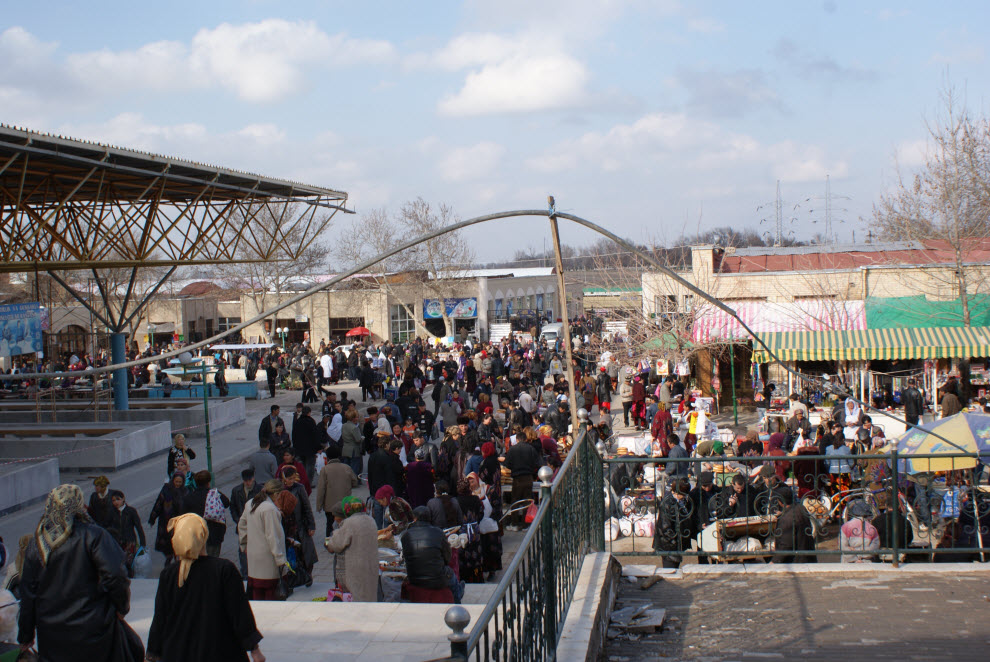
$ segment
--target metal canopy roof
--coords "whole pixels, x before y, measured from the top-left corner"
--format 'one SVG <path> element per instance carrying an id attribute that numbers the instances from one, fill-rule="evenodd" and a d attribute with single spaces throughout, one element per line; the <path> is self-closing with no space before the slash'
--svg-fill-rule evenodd
<path id="1" fill-rule="evenodd" d="M 298 198 L 317 197 L 344 202 L 348 196 L 344 192 L 150 153 L 26 130 L 0 124 L 0 187 L 11 191 L 23 188 L 25 204 L 43 204 L 59 194 L 51 189 L 60 182 L 68 189 L 78 186 L 71 197 L 75 202 L 103 200 L 112 189 L 112 199 L 134 201 L 148 198 L 150 185 L 157 189 L 157 198 L 168 203 L 194 200 L 207 188 L 213 201 L 270 198 Z"/>

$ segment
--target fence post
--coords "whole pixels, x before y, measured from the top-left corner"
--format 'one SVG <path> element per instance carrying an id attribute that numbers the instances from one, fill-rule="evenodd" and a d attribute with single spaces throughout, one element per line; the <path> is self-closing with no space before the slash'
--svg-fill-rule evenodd
<path id="1" fill-rule="evenodd" d="M 546 503 L 543 520 L 540 524 L 542 539 L 541 551 L 543 556 L 543 584 L 544 640 L 548 649 L 554 649 L 557 641 L 556 633 L 557 629 L 555 569 L 553 530 L 553 507 L 551 494 L 553 473 L 552 469 L 545 465 L 538 472 L 538 477 L 541 482 L 541 502 Z"/>
<path id="2" fill-rule="evenodd" d="M 900 512 L 899 479 L 898 454 L 896 445 L 892 452 L 893 463 L 892 472 L 892 478 L 893 482 L 892 487 L 893 505 L 891 529 L 892 533 L 892 550 L 893 552 L 892 563 L 895 568 L 899 567 L 899 520 Z"/>
<path id="3" fill-rule="evenodd" d="M 607 452 L 607 447 L 604 441 L 599 441 L 595 447 L 595 453 L 593 457 L 593 492 L 594 496 L 592 503 L 597 504 L 595 508 L 597 515 L 595 525 L 596 529 L 593 533 L 597 551 L 605 551 L 605 535 L 604 528 L 607 516 L 605 505 L 604 487 L 605 473 L 605 456 Z"/>
<path id="4" fill-rule="evenodd" d="M 469 637 L 465 630 L 469 624 L 471 619 L 470 613 L 463 607 L 459 605 L 454 605 L 445 612 L 444 620 L 446 624 L 453 632 L 447 637 L 450 642 L 452 658 L 466 660 L 468 656 L 467 642 Z"/>

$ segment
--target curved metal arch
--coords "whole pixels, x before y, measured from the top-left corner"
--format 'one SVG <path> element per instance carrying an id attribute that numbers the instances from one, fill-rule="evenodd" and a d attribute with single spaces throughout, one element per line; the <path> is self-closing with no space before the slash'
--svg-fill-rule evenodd
<path id="1" fill-rule="evenodd" d="M 349 277 L 366 271 L 379 262 L 417 245 L 448 233 L 479 224 L 500 219 L 535 216 L 568 220 L 598 233 L 639 257 L 648 265 L 672 278 L 689 291 L 699 296 L 735 319 L 746 332 L 778 363 L 788 372 L 805 380 L 809 379 L 787 366 L 756 332 L 751 329 L 733 308 L 688 281 L 647 253 L 610 231 L 582 217 L 552 209 L 500 211 L 499 212 L 463 220 L 410 240 L 382 253 L 347 271 L 297 294 L 283 302 L 236 326 L 212 337 L 186 346 L 180 349 L 154 356 L 141 358 L 132 361 L 74 372 L 26 373 L 15 375 L 0 374 L 0 380 L 29 379 L 48 377 L 79 377 L 105 373 L 171 358 L 212 344 L 228 335 L 242 330 L 316 293 L 329 288 Z M 976 456 L 935 432 L 930 433 L 966 454 Z M 869 403 L 852 398 L 867 409 L 876 410 Z M 835 387 L 828 383 L 820 382 L 821 386 L 829 390 Z"/>

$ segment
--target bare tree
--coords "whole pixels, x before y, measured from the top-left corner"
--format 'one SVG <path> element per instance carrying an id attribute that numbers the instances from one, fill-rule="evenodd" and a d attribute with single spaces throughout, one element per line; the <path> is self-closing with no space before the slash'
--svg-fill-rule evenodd
<path id="1" fill-rule="evenodd" d="M 285 209 L 261 205 L 256 208 L 243 212 L 244 223 L 250 223 L 251 238 L 238 243 L 235 256 L 239 261 L 217 266 L 217 273 L 228 289 L 248 297 L 258 312 L 265 311 L 269 304 L 279 302 L 284 292 L 291 290 L 290 284 L 314 275 L 327 273 L 327 247 L 319 236 L 307 236 L 306 231 L 312 224 L 296 221 L 299 217 L 314 213 L 311 209 L 300 209 L 298 205 L 287 205 Z M 273 259 L 263 259 L 263 251 L 273 244 L 284 247 L 283 253 L 275 255 Z M 268 340 L 273 340 L 276 320 L 273 314 Z"/>
<path id="2" fill-rule="evenodd" d="M 461 232 L 444 234 L 378 263 L 368 275 L 375 285 L 386 291 L 396 304 L 401 305 L 423 335 L 431 336 L 420 316 L 416 314 L 414 297 L 424 295 L 439 302 L 446 335 L 454 335 L 454 318 L 450 318 L 444 301 L 458 294 L 460 286 L 474 260 L 474 252 Z M 342 263 L 351 264 L 363 262 L 412 238 L 436 231 L 457 222 L 458 218 L 450 206 L 441 204 L 435 208 L 420 197 L 403 205 L 398 214 L 393 216 L 384 209 L 376 209 L 364 215 L 355 223 L 350 232 L 343 233 L 333 250 L 334 257 Z"/>
<path id="3" fill-rule="evenodd" d="M 913 175 L 904 173 L 898 166 L 897 186 L 883 196 L 873 211 L 873 226 L 884 239 L 925 241 L 933 263 L 941 263 L 950 268 L 930 268 L 918 282 L 941 282 L 939 289 L 953 291 L 961 304 L 963 326 L 971 326 L 970 296 L 987 291 L 986 270 L 973 255 L 990 233 L 990 126 L 987 118 L 974 116 L 959 100 L 956 91 L 948 87 L 942 94 L 943 109 L 935 119 L 927 123 L 928 147 L 923 166 Z"/>

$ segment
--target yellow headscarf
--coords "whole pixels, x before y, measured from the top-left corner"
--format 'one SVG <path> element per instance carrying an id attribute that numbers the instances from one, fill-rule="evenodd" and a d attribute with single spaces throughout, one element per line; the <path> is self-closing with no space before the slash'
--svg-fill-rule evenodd
<path id="1" fill-rule="evenodd" d="M 209 532 L 206 521 L 194 513 L 188 513 L 168 520 L 167 531 L 172 535 L 172 547 L 180 563 L 178 578 L 178 586 L 182 587 L 187 579 L 192 563 L 198 559 L 206 544 Z"/>

